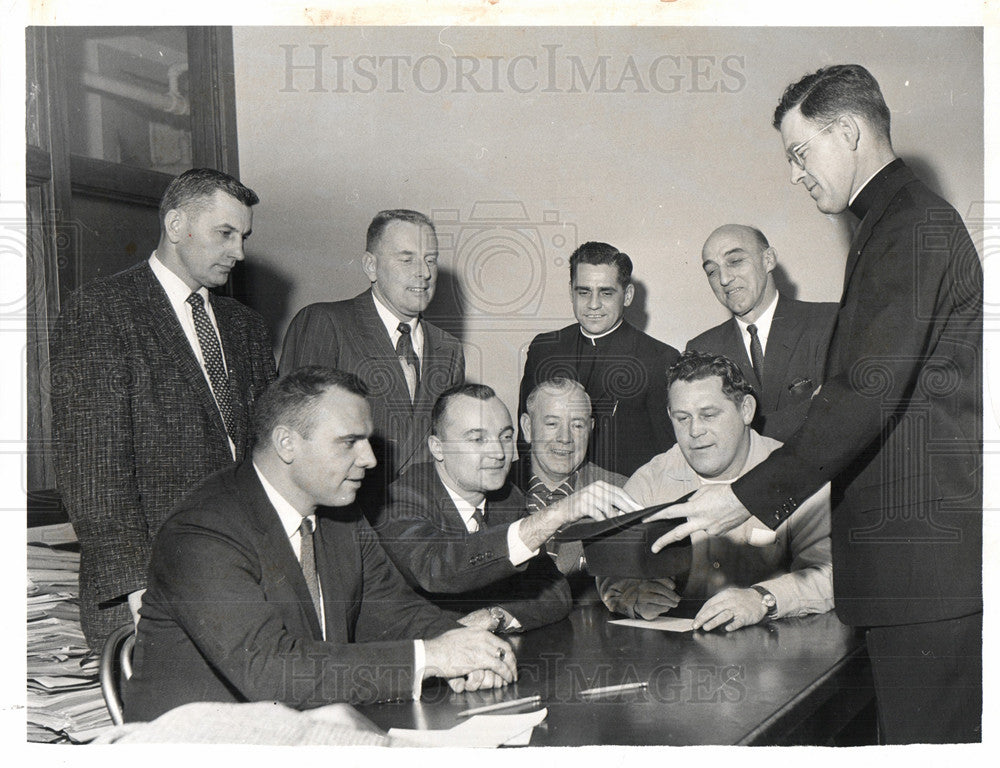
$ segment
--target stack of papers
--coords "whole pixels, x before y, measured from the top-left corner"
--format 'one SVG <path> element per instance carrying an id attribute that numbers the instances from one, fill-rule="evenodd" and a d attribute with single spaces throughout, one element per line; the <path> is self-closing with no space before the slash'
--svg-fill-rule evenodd
<path id="1" fill-rule="evenodd" d="M 428 730 L 390 729 L 388 733 L 389 737 L 400 741 L 400 746 L 453 747 L 477 747 L 494 748 L 502 745 L 511 746 L 525 746 L 529 744 L 534 727 L 543 721 L 548 713 L 546 708 L 537 711 L 519 714 L 499 715 L 475 715 L 468 718 L 461 723 L 449 729 L 439 730 Z"/>
<path id="2" fill-rule="evenodd" d="M 78 600 L 79 553 L 71 525 L 65 524 L 29 529 L 27 553 L 28 584 L 27 591 L 27 741 L 46 742 L 89 741 L 112 724 L 101 693 L 98 678 L 98 656 L 89 651 L 80 627 Z"/>

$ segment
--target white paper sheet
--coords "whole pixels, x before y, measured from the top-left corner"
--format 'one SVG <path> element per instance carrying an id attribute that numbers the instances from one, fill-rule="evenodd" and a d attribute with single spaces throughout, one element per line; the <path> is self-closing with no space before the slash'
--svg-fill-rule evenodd
<path id="1" fill-rule="evenodd" d="M 503 745 L 528 745 L 534 727 L 545 719 L 548 710 L 544 708 L 536 711 L 516 714 L 498 715 L 485 714 L 472 716 L 450 729 L 438 730 L 416 730 L 393 728 L 388 731 L 389 737 L 407 741 L 408 745 L 434 747 L 478 747 L 493 748 Z"/>
<path id="2" fill-rule="evenodd" d="M 694 627 L 693 619 L 687 619 L 668 617 L 660 617 L 652 620 L 630 619 L 609 620 L 609 623 L 626 626 L 663 631 L 678 632 L 684 632 L 693 631 Z"/>

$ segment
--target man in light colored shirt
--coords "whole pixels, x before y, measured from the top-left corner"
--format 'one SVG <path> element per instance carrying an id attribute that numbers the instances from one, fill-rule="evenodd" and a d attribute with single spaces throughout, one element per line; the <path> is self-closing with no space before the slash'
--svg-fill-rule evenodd
<path id="1" fill-rule="evenodd" d="M 177 706 L 196 701 L 277 701 L 302 710 L 337 701 L 356 703 L 419 696 L 423 678 L 444 676 L 456 691 L 503 686 L 516 678 L 516 660 L 509 643 L 481 629 L 462 627 L 407 587 L 354 503 L 366 471 L 376 463 L 368 440 L 373 428 L 364 385 L 354 374 L 308 366 L 283 377 L 268 390 L 257 407 L 253 459 L 215 474 L 184 499 L 156 537 L 134 654 L 135 672 L 126 690 L 126 719 L 148 721 Z"/>
<path id="2" fill-rule="evenodd" d="M 261 316 L 235 300 L 208 291 L 225 284 L 233 267 L 244 259 L 244 242 L 250 233 L 257 195 L 234 178 L 211 169 L 191 169 L 169 183 L 160 205 L 161 235 L 153 256 L 122 273 L 92 281 L 70 296 L 61 311 L 51 339 L 54 458 L 58 490 L 80 542 L 81 624 L 90 647 L 99 651 L 105 638 L 122 624 L 138 618 L 152 538 L 177 500 L 210 473 L 242 459 L 248 448 L 252 407 L 275 374 L 270 336 Z"/>
<path id="3" fill-rule="evenodd" d="M 571 607 L 569 586 L 544 550 L 545 543 L 562 525 L 587 516 L 599 519 L 638 508 L 621 489 L 599 481 L 529 516 L 522 491 L 508 481 L 515 438 L 510 412 L 489 386 L 468 384 L 447 390 L 434 406 L 429 447 L 434 461 L 416 466 L 391 486 L 389 504 L 380 514 L 375 528 L 388 554 L 410 584 L 468 624 L 498 631 L 527 630 L 562 619 Z"/>
<path id="4" fill-rule="evenodd" d="M 681 598 L 707 601 L 695 617 L 695 626 L 710 630 L 723 625 L 728 632 L 772 618 L 827 612 L 833 608 L 829 486 L 825 486 L 796 510 L 765 546 L 752 545 L 762 526 L 753 519 L 723 535 L 710 536 L 701 531 L 692 535 L 691 571 L 673 579 L 643 580 L 608 577 L 598 578 L 599 593 L 609 609 L 637 618 L 651 619 L 677 606 Z M 669 371 L 668 410 L 679 443 L 638 470 L 625 485 L 626 491 L 643 506 L 672 501 L 707 484 L 730 483 L 759 463 L 782 444 L 751 429 L 756 404 L 750 386 L 737 365 L 725 357 L 686 351 Z"/>
<path id="5" fill-rule="evenodd" d="M 764 435 L 784 442 L 798 427 L 804 419 L 812 394 L 821 386 L 829 340 L 837 314 L 837 304 L 800 301 L 779 293 L 774 278 L 778 253 L 760 230 L 746 225 L 726 224 L 715 229 L 705 242 L 702 252 L 702 266 L 717 300 L 733 314 L 729 320 L 702 333 L 687 343 L 687 349 L 725 356 L 737 363 L 756 392 L 758 406 L 753 428 Z"/>
<path id="6" fill-rule="evenodd" d="M 384 501 L 384 488 L 411 465 L 430 459 L 426 441 L 430 431 L 430 413 L 436 398 L 447 388 L 465 381 L 465 359 L 461 344 L 455 337 L 421 317 L 434 297 L 438 268 L 438 244 L 433 222 L 421 212 L 402 209 L 382 211 L 375 216 L 368 228 L 365 253 L 359 259 L 372 288 L 351 299 L 318 303 L 303 308 L 292 321 L 285 336 L 279 369 L 282 375 L 302 365 L 321 365 L 353 372 L 368 385 L 374 422 L 373 447 L 378 463 L 362 490 L 362 503 L 374 510 Z"/>

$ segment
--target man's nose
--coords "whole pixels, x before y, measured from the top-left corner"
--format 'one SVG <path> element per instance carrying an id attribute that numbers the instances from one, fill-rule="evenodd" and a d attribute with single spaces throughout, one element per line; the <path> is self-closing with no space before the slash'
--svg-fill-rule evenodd
<path id="1" fill-rule="evenodd" d="M 377 462 L 370 444 L 369 440 L 364 440 L 360 445 L 358 457 L 356 461 L 357 466 L 367 469 L 375 467 Z"/>
<path id="2" fill-rule="evenodd" d="M 800 183 L 805 178 L 806 174 L 805 170 L 796 163 L 790 163 L 790 182 L 794 185 Z"/>

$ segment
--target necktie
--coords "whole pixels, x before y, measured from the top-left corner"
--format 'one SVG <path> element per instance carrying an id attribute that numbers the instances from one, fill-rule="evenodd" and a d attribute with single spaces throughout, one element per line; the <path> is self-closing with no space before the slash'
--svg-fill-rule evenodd
<path id="1" fill-rule="evenodd" d="M 223 362 L 219 340 L 205 309 L 202 296 L 195 291 L 186 300 L 192 309 L 192 315 L 200 348 L 213 393 L 227 431 L 230 436 L 234 436 L 234 421 L 228 376 Z"/>
<path id="2" fill-rule="evenodd" d="M 485 517 L 484 510 L 480 508 L 476 508 L 473 513 L 472 518 L 477 524 L 477 531 L 485 530 L 486 526 L 486 522 Z"/>
<path id="3" fill-rule="evenodd" d="M 759 382 L 763 382 L 763 362 L 764 353 L 757 331 L 756 325 L 750 324 L 747 328 L 751 340 L 750 347 L 750 352 L 751 362 Z"/>
<path id="4" fill-rule="evenodd" d="M 300 558 L 303 574 L 313 603 L 317 618 L 322 623 L 319 583 L 316 567 L 313 532 L 313 521 L 307 517 L 302 520 L 299 530 L 301 538 Z"/>
<path id="5" fill-rule="evenodd" d="M 411 400 L 415 398 L 420 376 L 420 363 L 413 347 L 411 335 L 411 328 L 408 323 L 400 322 L 397 327 L 400 336 L 396 344 L 396 354 L 401 359 L 410 394 Z"/>

